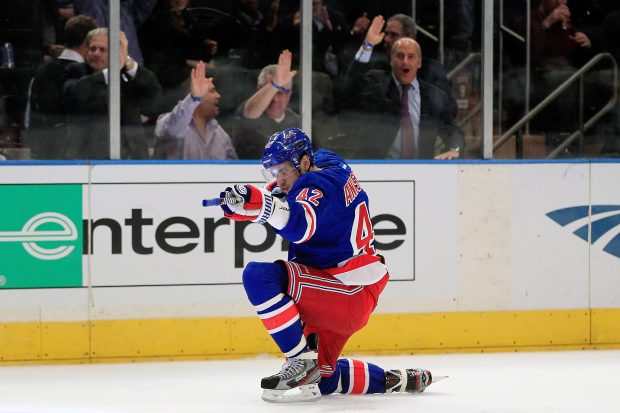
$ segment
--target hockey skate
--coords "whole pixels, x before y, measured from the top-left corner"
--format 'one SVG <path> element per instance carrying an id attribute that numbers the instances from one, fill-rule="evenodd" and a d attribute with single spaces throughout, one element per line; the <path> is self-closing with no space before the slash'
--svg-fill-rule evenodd
<path id="1" fill-rule="evenodd" d="M 385 383 L 386 393 L 421 393 L 433 382 L 433 378 L 431 372 L 424 369 L 404 369 L 400 370 L 385 370 Z M 436 381 L 445 378 L 445 376 L 440 376 Z"/>
<path id="2" fill-rule="evenodd" d="M 320 375 L 316 353 L 311 351 L 302 354 L 297 357 L 288 359 L 284 364 L 281 371 L 277 374 L 261 379 L 261 385 L 263 392 L 262 399 L 268 402 L 275 402 L 280 403 L 304 401 L 316 401 L 322 396 L 319 387 Z"/>

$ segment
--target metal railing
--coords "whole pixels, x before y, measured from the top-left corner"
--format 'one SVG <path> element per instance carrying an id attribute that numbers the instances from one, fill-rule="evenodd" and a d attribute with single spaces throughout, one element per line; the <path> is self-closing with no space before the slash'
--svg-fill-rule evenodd
<path id="1" fill-rule="evenodd" d="M 481 56 L 482 56 L 480 52 L 473 52 L 475 53 L 471 53 L 451 70 L 448 72 L 446 76 L 449 81 L 451 81 L 458 72 L 476 60 L 481 60 Z"/>
<path id="2" fill-rule="evenodd" d="M 568 147 L 577 138 L 583 139 L 584 132 L 591 128 L 597 121 L 614 107 L 617 101 L 618 89 L 618 69 L 616 61 L 610 53 L 599 53 L 568 78 L 536 106 L 504 133 L 493 145 L 494 152 L 503 145 L 517 132 L 526 124 L 543 110 L 553 101 L 557 98 L 577 80 L 580 82 L 579 97 L 579 128 L 558 145 L 559 146 L 545 157 L 548 159 L 554 158 Z M 589 119 L 585 123 L 583 122 L 584 100 L 584 75 L 593 67 L 607 58 L 611 63 L 612 69 L 612 96 L 605 106 L 604 106 Z"/>
<path id="3" fill-rule="evenodd" d="M 448 72 L 446 76 L 449 81 L 452 82 L 457 73 L 458 73 L 463 69 L 476 61 L 481 61 L 483 55 L 479 52 L 471 53 L 451 70 Z M 479 102 L 462 118 L 455 124 L 460 128 L 462 128 L 475 118 L 476 115 L 479 114 L 482 108 L 482 104 L 483 103 Z"/>
<path id="4" fill-rule="evenodd" d="M 444 65 L 444 15 L 445 11 L 444 0 L 438 0 L 438 33 L 439 34 L 435 35 L 428 30 L 416 23 L 417 31 L 421 34 L 427 37 L 431 40 L 437 43 L 438 49 L 438 60 Z M 416 0 L 412 0 L 412 19 L 416 20 L 417 13 L 416 4 Z"/>
<path id="5" fill-rule="evenodd" d="M 501 131 L 503 111 L 503 87 L 504 45 L 504 36 L 508 36 L 524 44 L 525 57 L 525 65 L 523 68 L 525 76 L 524 106 L 523 114 L 526 115 L 530 107 L 530 94 L 531 78 L 530 74 L 531 60 L 531 0 L 525 0 L 525 14 L 524 12 L 525 23 L 524 34 L 519 34 L 506 25 L 504 21 L 504 0 L 499 1 L 498 20 L 499 18 L 498 26 L 499 30 L 498 43 L 499 52 L 498 55 L 498 71 L 496 80 L 498 87 L 497 112 L 496 123 L 499 131 Z M 529 132 L 529 123 L 526 127 L 526 131 Z"/>

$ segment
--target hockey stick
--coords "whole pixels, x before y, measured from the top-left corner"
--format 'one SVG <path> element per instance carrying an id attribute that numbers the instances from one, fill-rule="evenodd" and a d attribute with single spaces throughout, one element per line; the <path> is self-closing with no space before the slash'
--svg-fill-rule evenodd
<path id="1" fill-rule="evenodd" d="M 205 207 L 218 206 L 226 204 L 229 205 L 234 205 L 238 203 L 242 203 L 243 199 L 240 197 L 236 197 L 230 193 L 226 193 L 225 197 L 222 198 L 220 197 L 208 199 L 202 199 L 202 206 Z"/>

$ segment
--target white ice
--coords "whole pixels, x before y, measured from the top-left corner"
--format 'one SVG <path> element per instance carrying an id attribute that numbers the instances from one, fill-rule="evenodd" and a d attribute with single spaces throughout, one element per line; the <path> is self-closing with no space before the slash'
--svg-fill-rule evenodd
<path id="1" fill-rule="evenodd" d="M 117 364 L 16 366 L 0 366 L 0 413 L 110 413 L 114 413 L 283 412 L 404 412 L 433 413 L 504 413 L 513 412 L 542 413 L 547 412 L 570 413 L 577 412 L 620 413 L 620 350 L 581 351 L 391 356 L 361 356 L 356 358 L 376 363 L 385 368 L 414 367 L 428 368 L 436 375 L 450 375 L 448 379 L 432 384 L 423 394 L 349 396 L 337 395 L 325 396 L 317 402 L 289 404 L 272 404 L 261 401 L 260 378 L 279 371 L 281 359 L 267 357 L 226 361 L 172 362 Z"/>

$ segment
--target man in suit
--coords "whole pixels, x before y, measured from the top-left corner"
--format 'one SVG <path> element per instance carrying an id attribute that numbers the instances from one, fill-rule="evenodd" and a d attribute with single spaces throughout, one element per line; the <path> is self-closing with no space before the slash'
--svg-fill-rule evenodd
<path id="1" fill-rule="evenodd" d="M 120 20 L 121 30 L 125 33 L 128 40 L 129 53 L 135 61 L 142 65 L 143 63 L 143 58 L 137 34 L 142 25 L 151 15 L 157 3 L 157 0 L 120 0 Z M 105 0 L 72 0 L 77 13 L 93 17 L 101 27 L 109 26 L 109 1 Z"/>
<path id="2" fill-rule="evenodd" d="M 454 113 L 450 108 L 450 99 L 444 91 L 416 77 L 422 65 L 422 57 L 420 45 L 411 38 L 404 37 L 394 42 L 391 48 L 390 63 L 391 71 L 366 70 L 365 64 L 356 59 L 345 81 L 345 86 L 351 103 L 358 112 L 357 120 L 358 144 L 363 151 L 356 157 L 383 157 L 393 159 L 458 159 L 464 147 L 464 139 L 462 131 L 454 125 Z M 437 137 L 442 141 L 442 145 L 436 150 Z"/>
<path id="3" fill-rule="evenodd" d="M 71 64 L 66 68 L 63 90 L 70 121 L 69 135 L 71 143 L 66 156 L 70 159 L 109 159 L 110 153 L 108 118 L 108 35 L 106 27 L 92 30 L 87 36 L 88 52 L 85 64 Z M 154 74 L 132 59 L 128 53 L 128 40 L 124 33 L 120 31 L 120 60 L 123 64 L 121 75 L 121 159 L 149 159 L 148 143 L 142 123 L 141 116 L 154 117 L 154 101 L 161 93 L 161 87 Z"/>
<path id="4" fill-rule="evenodd" d="M 26 145 L 31 148 L 32 158 L 42 160 L 63 159 L 66 150 L 67 140 L 67 115 L 63 102 L 63 74 L 67 66 L 72 63 L 83 63 L 87 52 L 86 39 L 88 32 L 98 27 L 96 21 L 89 16 L 77 15 L 68 20 L 64 28 L 65 48 L 58 58 L 39 69 L 33 78 L 29 101 L 29 129 L 25 135 Z"/>
<path id="5" fill-rule="evenodd" d="M 369 26 L 364 39 L 355 56 L 355 60 L 368 63 L 368 69 L 390 70 L 391 46 L 398 40 L 404 37 L 416 39 L 417 31 L 417 26 L 413 17 L 403 14 L 395 14 L 385 21 L 382 15 L 375 16 Z M 417 78 L 433 85 L 443 90 L 448 95 L 450 107 L 456 115 L 457 109 L 456 101 L 453 95 L 453 84 L 447 77 L 447 73 L 443 65 L 437 60 L 426 57 L 424 64 L 417 72 Z M 375 47 L 382 43 L 384 47 Z"/>

